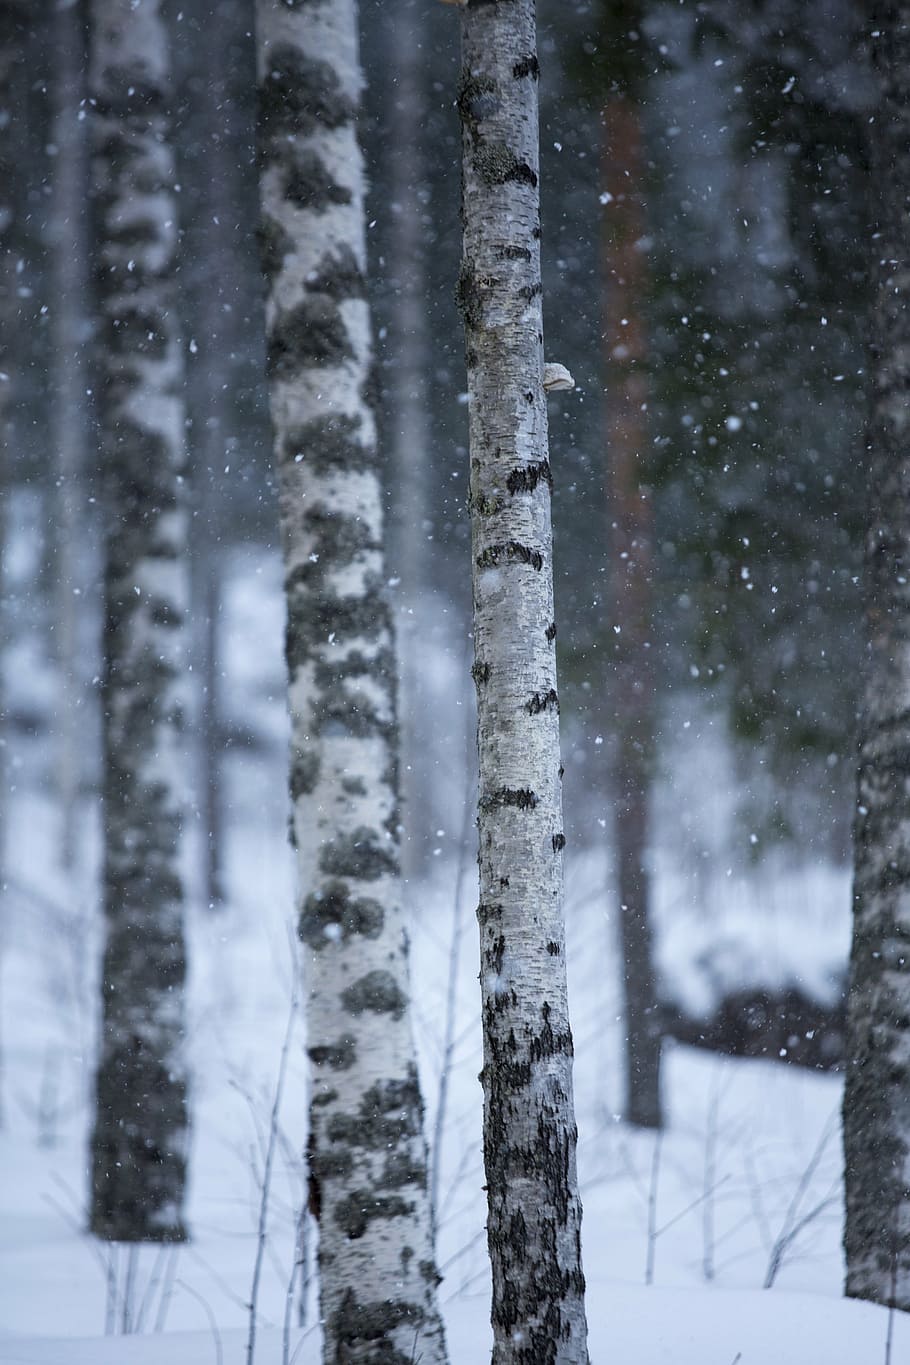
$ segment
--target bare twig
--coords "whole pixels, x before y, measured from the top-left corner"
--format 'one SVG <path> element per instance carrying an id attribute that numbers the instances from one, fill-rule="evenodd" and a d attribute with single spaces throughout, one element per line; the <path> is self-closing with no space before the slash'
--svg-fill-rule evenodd
<path id="1" fill-rule="evenodd" d="M 168 1254 L 173 1248 L 173 1244 L 164 1243 L 159 1246 L 156 1257 L 136 1314 L 134 1329 L 136 1334 L 141 1334 L 143 1328 L 146 1315 L 154 1301 L 155 1293 L 161 1280 L 164 1267 Z"/>
<path id="2" fill-rule="evenodd" d="M 121 1305 L 121 1335 L 130 1335 L 133 1330 L 133 1317 L 132 1313 L 139 1249 L 137 1243 L 129 1243 L 127 1250 L 126 1264 Z"/>
<path id="3" fill-rule="evenodd" d="M 180 1249 L 178 1244 L 171 1244 L 165 1267 L 164 1277 L 154 1329 L 155 1334 L 163 1332 L 171 1302 L 175 1281 L 177 1263 Z"/>
<path id="4" fill-rule="evenodd" d="M 213 1310 L 207 1300 L 194 1288 L 184 1281 L 176 1281 L 177 1286 L 186 1292 L 202 1306 L 207 1316 L 215 1347 L 215 1365 L 223 1365 L 223 1352 L 221 1336 Z"/>
<path id="5" fill-rule="evenodd" d="M 831 1115 L 801 1176 L 790 1202 L 780 1231 L 773 1245 L 763 1286 L 766 1290 L 772 1287 L 788 1249 L 793 1243 L 800 1231 L 832 1203 L 832 1196 L 828 1196 L 813 1208 L 809 1214 L 796 1221 L 798 1210 L 808 1190 L 838 1121 L 840 1113 L 836 1112 Z"/>
<path id="6" fill-rule="evenodd" d="M 290 1045 L 297 1009 L 296 993 L 292 996 L 281 1054 L 273 1104 L 271 1114 L 262 1183 L 256 1256 L 254 1264 L 249 1306 L 249 1327 L 246 1354 L 247 1365 L 253 1365 L 255 1346 L 257 1303 L 262 1264 L 266 1242 L 269 1196 L 272 1168 L 277 1139 L 278 1119 L 283 1091 Z"/>
<path id="7" fill-rule="evenodd" d="M 659 1130 L 655 1135 L 652 1157 L 650 1179 L 648 1193 L 648 1229 L 645 1280 L 646 1285 L 653 1284 L 657 1236 L 656 1223 L 658 1184 L 663 1134 Z"/>
<path id="8" fill-rule="evenodd" d="M 438 1226 L 441 1159 L 450 1081 L 456 1044 L 455 1034 L 458 978 L 461 942 L 464 932 L 462 905 L 464 885 L 467 874 L 470 834 L 474 821 L 474 783 L 472 765 L 466 761 L 462 815 L 452 910 L 452 924 L 448 963 L 448 973 L 443 1048 L 431 1153 L 430 1186 L 430 1207 L 434 1223 Z"/>

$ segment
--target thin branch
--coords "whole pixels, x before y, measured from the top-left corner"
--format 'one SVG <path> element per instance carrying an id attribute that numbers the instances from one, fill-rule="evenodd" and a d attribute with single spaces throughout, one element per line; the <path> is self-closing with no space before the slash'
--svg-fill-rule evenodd
<path id="1" fill-rule="evenodd" d="M 256 1315 L 260 1277 L 266 1242 L 269 1195 L 274 1154 L 277 1143 L 278 1118 L 283 1091 L 290 1045 L 297 1009 L 296 992 L 292 997 L 282 1049 L 269 1127 L 268 1141 L 262 1180 L 257 1246 L 249 1304 L 249 1329 L 246 1353 L 247 1365 L 253 1365 L 255 1347 Z"/>
<path id="2" fill-rule="evenodd" d="M 181 1280 L 176 1282 L 177 1286 L 186 1292 L 202 1306 L 207 1316 L 215 1347 L 215 1359 L 216 1365 L 223 1365 L 223 1353 L 222 1342 L 216 1318 L 211 1307 L 206 1299 L 190 1285 Z"/>

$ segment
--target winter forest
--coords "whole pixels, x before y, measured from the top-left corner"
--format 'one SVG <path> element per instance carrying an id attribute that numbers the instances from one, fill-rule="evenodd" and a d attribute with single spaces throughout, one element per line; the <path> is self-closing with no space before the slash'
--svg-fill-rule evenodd
<path id="1" fill-rule="evenodd" d="M 910 1360 L 910 357 L 910 0 L 168 0 L 0 0 L 0 977 L 0 1365 L 811 1365 L 899 1365 Z"/>

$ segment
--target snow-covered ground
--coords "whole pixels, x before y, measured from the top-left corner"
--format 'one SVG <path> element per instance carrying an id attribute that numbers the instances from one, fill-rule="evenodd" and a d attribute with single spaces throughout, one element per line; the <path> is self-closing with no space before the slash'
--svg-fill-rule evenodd
<path id="1" fill-rule="evenodd" d="M 289 1065 L 278 1119 L 258 1301 L 254 1365 L 315 1365 L 320 1356 L 313 1281 L 314 1232 L 304 1223 L 305 1289 L 293 1269 L 300 1242 L 307 1081 L 300 1019 L 293 1014 L 292 865 L 284 840 L 285 808 L 280 730 L 280 637 L 260 650 L 250 631 L 275 632 L 257 594 L 239 593 L 234 610 L 247 616 L 244 658 L 250 690 L 276 698 L 256 720 L 269 761 L 238 754 L 227 764 L 231 812 L 230 905 L 218 915 L 194 906 L 190 924 L 194 1137 L 189 1208 L 192 1241 L 178 1250 L 112 1254 L 85 1235 L 86 1153 L 92 1074 L 96 937 L 88 875 L 65 878 L 54 868 L 54 810 L 28 778 L 28 753 L 9 835 L 12 880 L 5 896 L 0 971 L 3 1124 L 0 1147 L 0 1365 L 237 1365 L 248 1360 L 249 1306 L 263 1205 L 262 1176 L 283 1041 L 290 1025 Z M 885 1361 L 890 1325 L 892 1365 L 910 1360 L 910 1321 L 842 1298 L 840 1088 L 838 1079 L 770 1062 L 729 1060 L 669 1046 L 664 1074 L 669 1122 L 662 1137 L 631 1131 L 619 1121 L 620 1042 L 615 952 L 604 887 L 608 872 L 598 854 L 568 859 L 567 903 L 591 1360 L 618 1365 L 872 1365 Z M 453 940 L 458 943 L 454 1045 L 440 1157 L 438 1254 L 452 1365 L 472 1365 L 488 1357 L 490 1334 L 480 1143 L 480 1044 L 473 856 L 459 857 L 459 803 L 467 784 L 446 771 L 453 805 L 440 828 L 426 883 L 411 888 L 415 1014 L 430 1134 L 435 1128 Z M 789 885 L 782 871 L 773 880 L 774 933 L 785 939 L 798 911 L 800 959 L 806 977 L 830 971 L 811 946 L 844 935 L 846 887 L 842 875 L 808 871 Z M 662 951 L 687 959 L 681 929 L 672 927 L 672 908 L 688 895 L 684 881 L 659 867 L 665 932 Z M 755 887 L 738 882 L 731 904 L 752 924 Z M 814 901 L 827 905 L 816 935 L 809 932 Z M 702 911 L 704 937 L 724 923 Z M 265 658 L 278 685 L 255 672 Z"/>

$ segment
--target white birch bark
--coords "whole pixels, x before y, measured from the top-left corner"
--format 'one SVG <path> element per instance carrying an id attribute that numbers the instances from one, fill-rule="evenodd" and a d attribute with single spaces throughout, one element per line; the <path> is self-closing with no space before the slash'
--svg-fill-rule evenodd
<path id="1" fill-rule="evenodd" d="M 314 1069 L 309 1140 L 311 1206 L 319 1222 L 320 1297 L 326 1362 L 442 1365 L 446 1352 L 438 1309 L 421 1107 L 410 1022 L 406 940 L 399 874 L 394 644 L 391 615 L 384 593 L 383 529 L 374 419 L 367 392 L 373 354 L 364 282 L 366 263 L 363 166 L 356 135 L 361 79 L 354 0 L 318 0 L 293 7 L 278 0 L 258 0 L 264 267 L 268 276 L 267 343 L 286 570 L 288 671 L 292 737 L 291 789 L 302 898 L 299 932 L 306 953 L 308 1053 Z"/>
<path id="2" fill-rule="evenodd" d="M 174 162 L 168 118 L 169 54 L 159 0 L 93 0 L 90 57 L 96 233 L 96 272 L 101 298 L 97 400 L 101 434 L 106 541 L 103 718 L 104 744 L 104 910 L 103 1020 L 92 1151 L 91 1231 L 109 1240 L 172 1241 L 184 1238 L 183 1205 L 187 1140 L 186 1071 L 183 1053 L 185 959 L 180 851 L 185 783 L 182 743 L 187 521 L 183 505 L 183 372 L 175 275 L 177 239 Z"/>
<path id="3" fill-rule="evenodd" d="M 468 375 L 475 658 L 473 673 L 478 693 L 480 926 L 484 1064 L 484 1143 L 488 1197 L 488 1239 L 493 1271 L 494 1362 L 498 1365 L 576 1365 L 587 1360 L 572 1074 L 572 1042 L 568 1014 L 564 947 L 562 825 L 547 418 L 543 382 L 536 37 L 534 0 L 469 4 L 463 11 L 463 67 L 458 101 L 463 131 L 463 261 L 459 293 L 465 325 Z"/>
<path id="4" fill-rule="evenodd" d="M 854 923 L 847 1033 L 847 1060 L 844 1100 L 846 1294 L 910 1311 L 910 585 L 910 409 L 907 398 L 910 321 L 906 305 L 910 264 L 910 6 L 905 1 L 874 6 L 873 51 L 882 84 L 880 111 L 869 132 L 876 225 L 873 242 L 876 295 L 870 365 L 872 388 L 867 444 L 869 455 L 869 513 L 865 559 L 866 679 L 861 717 L 858 793 L 854 832 Z"/>

